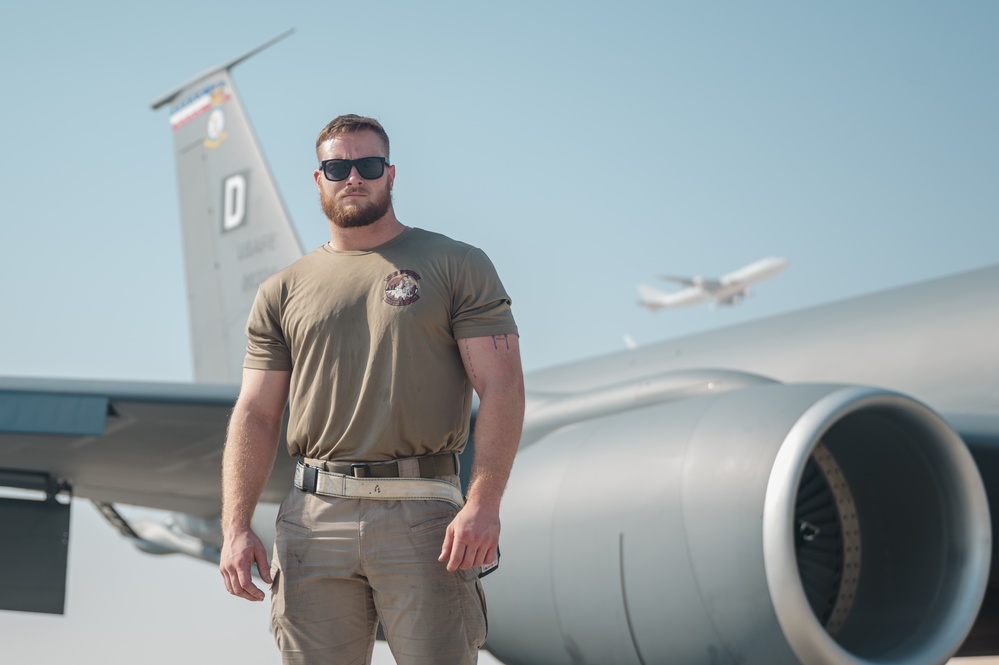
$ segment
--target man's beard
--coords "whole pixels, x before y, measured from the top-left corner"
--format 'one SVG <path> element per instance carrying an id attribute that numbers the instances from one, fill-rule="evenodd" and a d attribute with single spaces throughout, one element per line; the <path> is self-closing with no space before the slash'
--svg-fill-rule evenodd
<path id="1" fill-rule="evenodd" d="M 337 201 L 334 195 L 329 195 L 325 191 L 321 192 L 321 204 L 324 211 L 331 222 L 341 228 L 352 228 L 368 226 L 383 217 L 389 210 L 392 204 L 391 190 L 386 189 L 382 195 L 375 194 L 366 201 L 367 205 L 358 205 L 345 206 Z"/>

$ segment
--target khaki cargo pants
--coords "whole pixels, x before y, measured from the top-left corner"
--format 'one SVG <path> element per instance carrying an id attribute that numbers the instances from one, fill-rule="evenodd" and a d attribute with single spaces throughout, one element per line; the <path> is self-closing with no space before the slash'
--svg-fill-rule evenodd
<path id="1" fill-rule="evenodd" d="M 449 573 L 445 563 L 437 562 L 447 526 L 457 513 L 457 507 L 445 501 L 352 499 L 317 495 L 293 489 L 283 502 L 278 515 L 273 562 L 271 626 L 285 665 L 327 664 L 356 665 L 369 664 L 379 621 L 398 665 L 460 665 L 477 663 L 478 650 L 486 639 L 486 608 L 477 568 Z M 441 478 L 457 484 L 457 476 Z"/>

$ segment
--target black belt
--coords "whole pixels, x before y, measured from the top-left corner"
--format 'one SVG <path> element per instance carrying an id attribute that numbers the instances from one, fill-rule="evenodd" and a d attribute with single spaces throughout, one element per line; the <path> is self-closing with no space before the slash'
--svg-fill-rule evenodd
<path id="1" fill-rule="evenodd" d="M 302 459 L 308 468 L 316 468 L 338 474 L 362 478 L 384 478 L 415 477 L 411 473 L 404 473 L 402 465 L 409 460 L 394 460 L 383 462 L 372 462 L 366 463 L 327 461 Z M 417 477 L 430 479 L 448 475 L 457 475 L 459 471 L 459 465 L 456 453 L 449 452 L 423 457 L 409 458 L 417 463 L 419 475 Z"/>

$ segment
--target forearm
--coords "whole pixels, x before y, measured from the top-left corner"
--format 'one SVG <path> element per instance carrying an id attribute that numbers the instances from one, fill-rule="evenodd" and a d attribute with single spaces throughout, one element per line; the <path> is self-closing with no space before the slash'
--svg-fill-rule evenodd
<path id="1" fill-rule="evenodd" d="M 524 412 L 524 397 L 522 380 L 518 376 L 504 385 L 491 387 L 490 391 L 481 396 L 474 434 L 475 451 L 470 483 L 467 494 L 469 503 L 474 503 L 497 510 L 517 452 L 522 431 Z"/>
<path id="2" fill-rule="evenodd" d="M 447 562 L 447 570 L 452 571 L 488 564 L 496 560 L 500 529 L 499 506 L 519 444 L 524 418 L 524 385 L 519 353 L 519 337 L 505 334 L 488 337 L 467 338 L 459 341 L 466 373 L 480 399 L 474 434 L 474 461 L 465 505 L 448 527 L 439 560 Z"/>
<path id="3" fill-rule="evenodd" d="M 238 403 L 230 420 L 223 457 L 222 488 L 223 505 L 222 514 L 222 529 L 225 534 L 249 528 L 250 520 L 272 470 L 280 434 L 281 420 L 258 416 L 250 409 Z"/>

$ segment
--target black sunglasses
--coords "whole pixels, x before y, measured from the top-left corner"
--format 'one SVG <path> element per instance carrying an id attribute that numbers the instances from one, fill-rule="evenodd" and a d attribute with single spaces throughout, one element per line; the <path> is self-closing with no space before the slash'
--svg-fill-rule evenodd
<path id="1" fill-rule="evenodd" d="M 349 177 L 352 168 L 356 167 L 359 176 L 367 181 L 381 178 L 388 163 L 385 157 L 365 157 L 353 160 L 343 159 L 335 159 L 325 160 L 320 163 L 320 167 L 326 179 L 335 182 L 343 181 Z"/>

